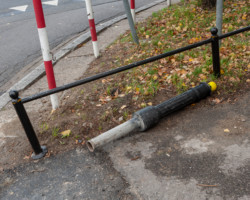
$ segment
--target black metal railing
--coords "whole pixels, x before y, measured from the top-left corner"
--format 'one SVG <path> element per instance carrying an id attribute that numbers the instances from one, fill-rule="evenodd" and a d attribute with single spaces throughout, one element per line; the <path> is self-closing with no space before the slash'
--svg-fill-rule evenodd
<path id="1" fill-rule="evenodd" d="M 89 77 L 79 80 L 69 84 L 65 85 L 46 91 L 37 94 L 21 99 L 19 96 L 17 91 L 11 91 L 10 96 L 12 99 L 12 103 L 22 124 L 27 136 L 34 151 L 32 158 L 34 159 L 38 159 L 44 156 L 47 151 L 46 147 L 40 145 L 34 130 L 30 121 L 23 105 L 25 103 L 51 95 L 71 88 L 91 82 L 117 73 L 137 67 L 148 63 L 180 53 L 188 50 L 202 46 L 206 44 L 211 43 L 212 50 L 213 66 L 213 72 L 216 77 L 220 77 L 220 65 L 219 44 L 219 40 L 250 30 L 250 26 L 246 26 L 248 27 L 243 28 L 224 34 L 220 36 L 217 35 L 218 29 L 212 27 L 211 32 L 212 35 L 210 39 L 204 40 L 181 48 L 171 51 L 155 56 L 124 66 Z"/>

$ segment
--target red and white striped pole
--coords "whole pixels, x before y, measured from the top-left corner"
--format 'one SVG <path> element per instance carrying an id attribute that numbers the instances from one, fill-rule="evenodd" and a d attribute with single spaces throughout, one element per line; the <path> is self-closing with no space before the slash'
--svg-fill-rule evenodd
<path id="1" fill-rule="evenodd" d="M 85 0 L 86 4 L 87 15 L 88 17 L 90 29 L 92 40 L 93 47 L 94 53 L 94 55 L 96 58 L 99 57 L 99 50 L 97 41 L 97 37 L 95 25 L 93 12 L 91 2 L 91 0 Z"/>
<path id="2" fill-rule="evenodd" d="M 33 3 L 34 9 L 37 25 L 40 43 L 43 57 L 45 69 L 47 77 L 48 85 L 49 89 L 51 89 L 56 88 L 56 84 L 54 74 L 52 62 L 52 56 L 50 51 L 47 33 L 42 4 L 41 0 L 33 0 Z M 50 96 L 52 105 L 52 109 L 56 109 L 59 106 L 57 94 L 53 94 Z"/>
<path id="3" fill-rule="evenodd" d="M 136 21 L 135 20 L 135 0 L 130 0 L 130 2 L 131 12 L 134 23 L 134 25 Z"/>

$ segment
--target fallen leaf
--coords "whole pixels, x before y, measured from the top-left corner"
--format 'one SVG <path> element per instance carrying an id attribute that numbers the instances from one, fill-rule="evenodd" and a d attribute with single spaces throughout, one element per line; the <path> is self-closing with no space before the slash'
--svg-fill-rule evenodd
<path id="1" fill-rule="evenodd" d="M 146 103 L 141 103 L 141 107 L 146 107 Z"/>
<path id="2" fill-rule="evenodd" d="M 50 152 L 47 152 L 45 156 L 46 158 L 50 157 L 52 151 L 48 151 Z"/>
<path id="3" fill-rule="evenodd" d="M 63 138 L 70 136 L 71 132 L 71 130 L 66 130 L 60 133 L 62 135 L 62 139 Z"/>
<path id="4" fill-rule="evenodd" d="M 149 95 L 149 92 L 146 90 L 144 93 L 145 96 Z"/>
<path id="5" fill-rule="evenodd" d="M 222 101 L 220 99 L 216 98 L 212 100 L 214 101 L 213 102 L 217 104 L 218 104 Z"/>
<path id="6" fill-rule="evenodd" d="M 119 94 L 119 90 L 117 89 L 114 95 L 115 98 L 117 98 Z"/>
<path id="7" fill-rule="evenodd" d="M 125 89 L 130 90 L 133 88 L 131 86 L 126 86 L 128 87 Z"/>
<path id="8" fill-rule="evenodd" d="M 29 156 L 24 156 L 23 160 L 24 159 L 29 159 L 31 157 Z"/>
<path id="9" fill-rule="evenodd" d="M 180 31 L 181 29 L 181 27 L 179 26 L 175 28 L 177 29 L 175 30 Z"/>
<path id="10" fill-rule="evenodd" d="M 153 80 L 157 80 L 158 78 L 157 74 L 156 76 L 155 74 L 153 77 Z"/>
<path id="11" fill-rule="evenodd" d="M 103 83 L 109 82 L 105 79 L 102 79 L 102 83 L 105 84 Z"/>
<path id="12" fill-rule="evenodd" d="M 183 29 L 183 31 L 187 31 L 188 27 L 186 25 Z"/>
<path id="13" fill-rule="evenodd" d="M 229 81 L 233 82 L 236 82 L 236 79 L 234 77 L 230 77 L 229 80 Z"/>
<path id="14" fill-rule="evenodd" d="M 199 38 L 193 38 L 189 40 L 188 43 L 191 44 L 192 44 L 199 41 Z"/>
<path id="15" fill-rule="evenodd" d="M 247 15 L 245 13 L 242 17 L 243 20 L 246 20 L 247 19 Z"/>
<path id="16" fill-rule="evenodd" d="M 50 114 L 53 115 L 51 114 L 55 113 L 56 110 L 54 109 L 53 108 Z"/>
<path id="17" fill-rule="evenodd" d="M 204 80 L 208 78 L 204 75 L 204 74 L 200 74 L 199 76 L 201 80 Z"/>
<path id="18" fill-rule="evenodd" d="M 122 110 L 128 106 L 124 105 L 121 107 L 121 111 Z"/>
<path id="19" fill-rule="evenodd" d="M 231 131 L 228 129 L 224 129 L 225 134 L 226 133 L 229 133 Z"/>

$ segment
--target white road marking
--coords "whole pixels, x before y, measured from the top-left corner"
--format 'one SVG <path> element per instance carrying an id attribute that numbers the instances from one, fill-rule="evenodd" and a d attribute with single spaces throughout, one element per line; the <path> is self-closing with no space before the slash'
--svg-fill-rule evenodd
<path id="1" fill-rule="evenodd" d="M 14 7 L 8 8 L 10 9 L 20 11 L 25 12 L 28 6 L 29 5 L 25 5 L 21 6 Z"/>
<path id="2" fill-rule="evenodd" d="M 54 0 L 52 1 L 42 2 L 42 4 L 49 5 L 58 6 L 58 0 Z"/>

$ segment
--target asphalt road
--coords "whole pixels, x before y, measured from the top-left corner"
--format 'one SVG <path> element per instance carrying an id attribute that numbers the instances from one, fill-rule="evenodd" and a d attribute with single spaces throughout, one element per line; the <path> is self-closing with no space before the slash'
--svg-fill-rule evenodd
<path id="1" fill-rule="evenodd" d="M 36 24 L 32 2 L 31 0 L 11 0 L 13 1 L 0 0 L 0 81 L 0 93 L 3 91 L 2 86 L 23 68 L 41 55 L 40 45 L 37 31 Z M 84 0 L 57 0 L 42 0 L 43 4 L 48 35 L 50 46 L 51 49 L 73 36 L 87 29 L 88 29 L 88 20 L 86 14 L 85 4 Z M 92 4 L 94 12 L 95 20 L 96 24 L 106 21 L 119 15 L 124 14 L 123 1 L 121 0 L 92 0 Z M 151 3 L 151 0 L 136 0 L 136 8 Z"/>

